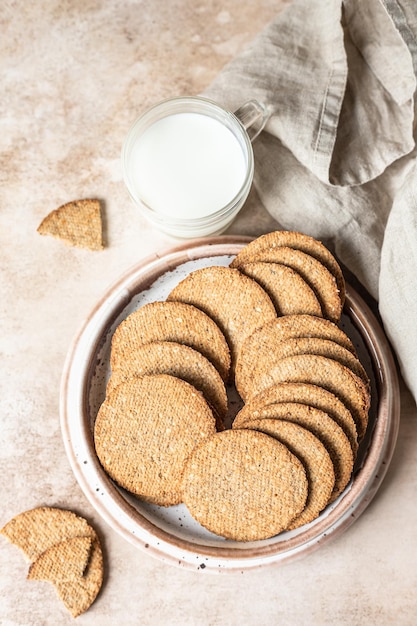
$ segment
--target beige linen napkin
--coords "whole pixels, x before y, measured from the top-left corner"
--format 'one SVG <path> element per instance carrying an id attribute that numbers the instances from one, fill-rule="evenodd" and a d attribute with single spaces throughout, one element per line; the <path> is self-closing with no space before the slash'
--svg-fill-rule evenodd
<path id="1" fill-rule="evenodd" d="M 239 57 L 226 66 L 205 94 L 233 110 L 246 100 L 257 98 L 267 106 L 271 115 L 265 130 L 254 143 L 256 168 L 254 184 L 264 206 L 283 228 L 300 230 L 323 240 L 378 301 L 385 329 L 395 349 L 405 380 L 417 399 L 417 172 L 415 138 L 415 100 L 417 61 L 417 3 L 412 0 L 302 0 L 293 0 Z"/>

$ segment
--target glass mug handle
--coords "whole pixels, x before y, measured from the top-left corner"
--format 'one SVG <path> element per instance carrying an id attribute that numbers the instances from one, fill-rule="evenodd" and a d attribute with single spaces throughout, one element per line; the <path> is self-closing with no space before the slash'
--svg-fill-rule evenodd
<path id="1" fill-rule="evenodd" d="M 234 114 L 238 119 L 245 129 L 251 142 L 258 136 L 265 126 L 270 115 L 265 105 L 256 100 L 251 100 L 241 105 L 236 111 L 235 109 Z"/>

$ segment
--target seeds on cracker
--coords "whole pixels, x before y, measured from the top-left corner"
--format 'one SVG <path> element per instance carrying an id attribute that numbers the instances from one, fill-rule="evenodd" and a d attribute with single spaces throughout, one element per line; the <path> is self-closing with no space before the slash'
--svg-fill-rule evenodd
<path id="1" fill-rule="evenodd" d="M 246 419 L 242 420 L 241 416 L 237 415 L 233 425 L 234 429 L 242 424 L 249 427 L 253 419 L 283 419 L 296 423 L 310 431 L 322 442 L 329 454 L 334 467 L 335 482 L 331 500 L 337 498 L 347 485 L 352 474 L 354 459 L 349 441 L 342 428 L 325 412 L 305 404 L 293 402 L 280 402 L 282 403 L 271 404 L 259 410 L 259 418 L 252 418 L 249 413 L 245 412 Z"/>
<path id="2" fill-rule="evenodd" d="M 265 324 L 254 332 L 249 338 L 247 338 L 242 346 L 242 352 L 250 351 L 253 355 L 260 351 L 264 351 L 284 340 L 292 338 L 311 337 L 331 340 L 339 344 L 356 355 L 356 353 L 353 343 L 347 335 L 340 327 L 328 320 L 320 317 L 300 314 L 302 315 L 288 315 L 280 317 Z M 245 359 L 242 354 L 240 358 Z"/>
<path id="3" fill-rule="evenodd" d="M 78 536 L 84 536 L 96 539 L 96 534 L 94 530 L 85 519 L 68 510 L 51 507 L 38 507 L 21 513 L 12 518 L 0 531 L 0 533 L 23 552 L 26 559 L 32 562 L 44 551 L 64 540 Z"/>
<path id="4" fill-rule="evenodd" d="M 220 375 L 212 363 L 199 352 L 188 346 L 174 342 L 158 341 L 139 346 L 128 360 L 122 365 L 112 370 L 111 376 L 108 382 L 107 390 L 108 394 L 121 383 L 133 377 L 154 374 L 168 374 L 182 379 L 188 382 L 201 392 L 206 399 L 214 408 L 222 420 L 227 413 L 227 396 L 224 383 Z"/>
<path id="5" fill-rule="evenodd" d="M 103 250 L 102 226 L 100 200 L 94 199 L 82 199 L 66 203 L 48 214 L 42 221 L 37 230 L 42 235 L 49 235 L 61 240 L 70 245 L 93 250 Z"/>
<path id="6" fill-rule="evenodd" d="M 333 465 L 329 454 L 325 447 L 313 433 L 300 425 L 283 419 L 258 419 L 242 426 L 246 429 L 254 429 L 275 438 L 288 448 L 302 463 L 305 469 L 308 482 L 308 494 L 305 507 L 296 518 L 289 523 L 286 529 L 290 530 L 295 529 L 314 520 L 327 505 L 333 492 L 335 479 Z"/>
<path id="7" fill-rule="evenodd" d="M 74 581 L 83 576 L 89 562 L 92 545 L 92 539 L 89 537 L 78 536 L 60 542 L 42 552 L 30 566 L 28 573 L 28 579 L 46 580 L 53 583 Z"/>
<path id="8" fill-rule="evenodd" d="M 262 409 L 268 405 L 283 402 L 290 402 L 303 403 L 325 412 L 342 428 L 349 440 L 352 450 L 353 457 L 356 458 L 358 447 L 357 432 L 355 422 L 350 412 L 340 399 L 330 392 L 322 387 L 308 383 L 284 382 L 273 385 L 258 393 L 248 402 L 243 407 L 236 416 L 234 422 L 242 420 L 242 422 L 251 417 L 256 418 L 262 417 Z"/>
<path id="9" fill-rule="evenodd" d="M 262 260 L 262 254 L 275 248 L 284 246 L 301 251 L 312 256 L 325 266 L 334 277 L 336 281 L 342 307 L 345 300 L 345 280 L 340 266 L 330 251 L 318 240 L 310 236 L 298 232 L 286 231 L 275 231 L 261 236 L 251 242 L 240 251 L 232 263 L 231 267 L 237 267 L 248 260 L 253 260 L 256 255 L 258 260 Z"/>
<path id="10" fill-rule="evenodd" d="M 83 576 L 71 581 L 56 581 L 55 586 L 58 595 L 73 617 L 77 617 L 88 609 L 94 601 L 98 594 L 102 585 L 103 577 L 103 558 L 101 550 L 97 550 L 97 541 L 94 541 L 89 562 Z"/>
<path id="11" fill-rule="evenodd" d="M 360 442 L 366 431 L 370 401 L 369 391 L 363 381 L 348 368 L 330 358 L 315 355 L 305 354 L 283 358 L 271 369 L 259 378 L 257 393 L 274 384 L 284 382 L 299 382 L 310 383 L 321 386 L 336 395 L 349 409 L 355 422 Z"/>
<path id="12" fill-rule="evenodd" d="M 173 376 L 162 374 L 130 379 L 120 384 L 106 398 L 99 410 L 95 424 L 95 444 L 97 455 L 107 473 L 121 486 L 147 501 L 164 506 L 181 503 L 180 485 L 185 461 L 196 445 L 216 431 L 215 420 L 211 409 L 201 393 L 188 383 Z"/>
<path id="13" fill-rule="evenodd" d="M 101 547 L 95 531 L 84 519 L 70 511 L 51 507 L 39 507 L 21 513 L 8 522 L 0 531 L 9 541 L 21 549 L 24 555 L 31 563 L 28 574 L 28 579 L 47 580 L 54 585 L 59 596 L 74 618 L 86 611 L 96 599 L 103 582 L 103 559 Z"/>
<path id="14" fill-rule="evenodd" d="M 369 386 L 369 379 L 362 365 L 357 357 L 348 350 L 332 340 L 312 337 L 303 337 L 299 338 L 292 338 L 284 340 L 275 345 L 273 350 L 269 349 L 257 354 L 255 362 L 250 350 L 241 350 L 237 362 L 235 376 L 236 387 L 242 398 L 252 396 L 258 385 L 258 377 L 270 370 L 283 358 L 303 354 L 313 354 L 333 359 L 352 370 L 356 375 L 362 379 L 366 386 Z"/>
<path id="15" fill-rule="evenodd" d="M 244 340 L 258 328 L 268 322 L 276 318 L 275 308 L 269 296 L 256 281 L 246 276 L 237 270 L 227 267 L 213 266 L 193 271 L 175 287 L 168 296 L 168 301 L 182 301 L 193 305 L 202 310 L 216 322 L 225 336 L 231 351 L 233 365 L 239 350 Z"/>
<path id="16" fill-rule="evenodd" d="M 275 535 L 285 529 L 303 510 L 306 502 L 308 485 L 304 467 L 297 457 L 290 452 L 286 446 L 269 436 L 252 430 L 227 430 L 208 439 L 196 449 L 186 464 L 183 482 L 183 500 L 193 517 L 209 530 L 221 536 L 238 541 L 247 541 L 264 539 Z"/>
<path id="17" fill-rule="evenodd" d="M 230 366 L 230 351 L 224 336 L 215 322 L 201 310 L 191 305 L 180 302 L 169 302 L 164 301 L 147 303 L 131 314 L 117 327 L 112 339 L 110 361 L 112 369 L 124 364 L 133 357 L 137 347 L 154 341 L 171 341 L 187 345 L 202 353 L 216 367 L 224 381 L 228 379 Z"/>
<path id="18" fill-rule="evenodd" d="M 339 322 L 342 310 L 342 303 L 338 287 L 335 278 L 323 264 L 311 255 L 301 251 L 285 246 L 279 246 L 274 248 L 262 250 L 258 255 L 255 250 L 252 256 L 252 262 L 259 261 L 266 263 L 270 263 L 281 264 L 292 269 L 312 288 L 319 302 L 322 316 L 334 322 Z M 235 260 L 231 265 L 240 269 L 246 265 L 250 261 L 240 260 L 237 256 Z"/>
<path id="19" fill-rule="evenodd" d="M 242 273 L 252 278 L 259 283 L 268 294 L 274 304 L 278 315 L 306 314 L 318 316 L 322 317 L 322 308 L 313 290 L 308 284 L 299 274 L 289 267 L 278 263 L 251 262 L 243 264 L 238 268 Z"/>
<path id="20" fill-rule="evenodd" d="M 146 501 L 165 506 L 185 501 L 193 517 L 208 529 L 224 537 L 242 541 L 262 539 L 311 521 L 344 490 L 350 479 L 359 444 L 366 430 L 370 398 L 370 382 L 349 337 L 338 325 L 345 295 L 344 279 L 337 261 L 321 243 L 300 233 L 278 232 L 260 237 L 243 249 L 229 267 L 213 266 L 193 271 L 170 292 L 167 301 L 147 304 L 126 318 L 113 334 L 110 361 L 112 371 L 106 396 L 95 423 L 95 446 L 104 470 L 121 486 Z M 234 420 L 233 428 L 216 434 L 216 419 L 225 413 L 227 402 L 225 386 L 229 370 L 245 404 Z"/>

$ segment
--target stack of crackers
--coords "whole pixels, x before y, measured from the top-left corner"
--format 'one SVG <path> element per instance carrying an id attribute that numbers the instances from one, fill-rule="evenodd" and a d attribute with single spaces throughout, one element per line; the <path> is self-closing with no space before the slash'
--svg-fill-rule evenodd
<path id="1" fill-rule="evenodd" d="M 359 445 L 366 433 L 370 400 L 370 382 L 351 341 L 339 325 L 345 298 L 345 281 L 339 265 L 327 248 L 314 238 L 297 232 L 278 231 L 261 236 L 243 248 L 228 267 L 213 266 L 193 271 L 172 290 L 166 301 L 147 303 L 124 319 L 113 335 L 111 349 L 111 372 L 106 395 L 95 422 L 95 447 L 104 469 L 118 484 L 145 501 L 164 506 L 185 503 L 192 516 L 207 529 L 223 537 L 238 541 L 261 540 L 313 521 L 349 485 Z M 244 403 L 229 428 L 225 425 L 228 408 L 227 388 L 234 384 Z"/>
<path id="2" fill-rule="evenodd" d="M 96 599 L 103 582 L 103 559 L 101 546 L 96 532 L 86 520 L 71 511 L 50 507 L 38 507 L 19 514 L 9 521 L 0 531 L 9 541 L 19 547 L 30 564 L 27 579 L 48 581 L 53 584 L 59 597 L 73 617 L 77 617 L 86 611 Z"/>

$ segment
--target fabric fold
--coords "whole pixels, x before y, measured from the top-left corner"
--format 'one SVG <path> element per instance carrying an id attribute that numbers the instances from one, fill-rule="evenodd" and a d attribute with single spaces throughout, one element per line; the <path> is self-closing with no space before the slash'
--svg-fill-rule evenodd
<path id="1" fill-rule="evenodd" d="M 417 400 L 417 360 L 415 356 L 417 301 L 411 285 L 417 274 L 417 188 L 415 100 L 417 61 L 417 6 L 414 0 L 328 0 L 294 0 L 264 30 L 242 54 L 227 65 L 204 94 L 233 110 L 252 97 L 261 100 L 272 113 L 266 128 L 255 142 L 255 189 L 265 208 L 281 227 L 303 231 L 321 239 L 379 302 L 383 323 L 396 351 L 404 378 Z"/>

